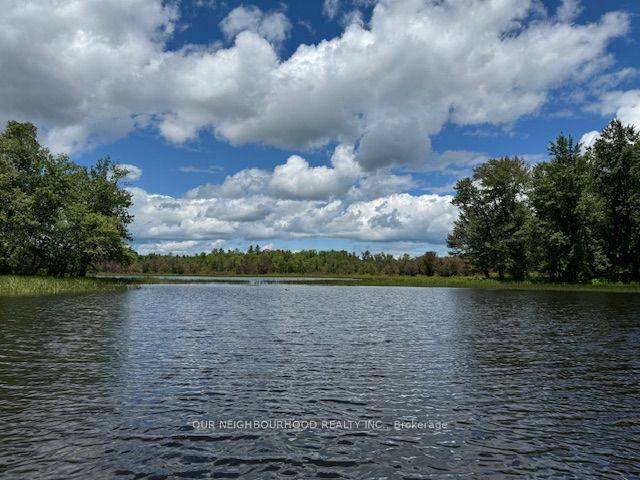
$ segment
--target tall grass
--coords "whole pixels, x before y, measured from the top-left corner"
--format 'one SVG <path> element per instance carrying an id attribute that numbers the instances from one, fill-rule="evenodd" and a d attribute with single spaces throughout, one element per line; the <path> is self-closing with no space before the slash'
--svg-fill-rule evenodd
<path id="1" fill-rule="evenodd" d="M 534 279 L 523 281 L 499 280 L 473 276 L 454 276 L 450 277 L 430 276 L 357 276 L 353 278 L 360 278 L 359 285 L 439 287 L 466 288 L 495 289 L 510 290 L 541 290 L 564 291 L 594 291 L 640 293 L 640 282 L 627 284 L 608 282 L 604 280 L 595 280 L 590 283 L 579 284 L 552 282 L 545 279 Z"/>
<path id="2" fill-rule="evenodd" d="M 355 286 L 405 286 L 492 289 L 509 290 L 536 290 L 569 291 L 618 292 L 627 293 L 640 293 L 640 283 L 636 282 L 628 284 L 616 283 L 598 279 L 591 282 L 581 284 L 552 282 L 543 277 L 534 278 L 524 281 L 500 280 L 496 278 L 486 279 L 480 276 L 453 276 L 449 277 L 435 276 L 373 275 L 347 274 L 331 274 L 314 273 L 310 274 L 276 274 L 256 275 L 224 274 L 223 277 L 237 277 L 238 282 L 247 277 L 263 278 L 302 277 L 318 277 L 319 281 L 300 281 L 290 280 L 285 283 L 290 283 Z M 220 275 L 189 275 L 189 279 L 176 275 L 165 277 L 154 275 L 139 275 L 126 280 L 126 282 L 138 284 L 149 283 L 208 283 Z M 109 275 L 103 274 L 99 278 L 108 279 Z"/>
<path id="3" fill-rule="evenodd" d="M 124 287 L 125 283 L 121 281 L 109 279 L 83 278 L 59 278 L 32 276 L 0 276 L 0 297 L 7 296 L 48 295 L 67 293 L 85 293 L 116 290 Z"/>

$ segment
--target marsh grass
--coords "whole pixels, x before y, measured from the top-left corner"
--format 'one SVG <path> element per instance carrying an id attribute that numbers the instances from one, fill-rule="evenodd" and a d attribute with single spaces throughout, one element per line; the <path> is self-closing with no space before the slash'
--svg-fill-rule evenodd
<path id="1" fill-rule="evenodd" d="M 640 293 L 640 283 L 633 283 L 627 284 L 610 282 L 603 280 L 595 280 L 589 283 L 580 284 L 551 282 L 545 279 L 533 279 L 525 281 L 516 281 L 492 279 L 486 279 L 482 277 L 468 276 L 454 276 L 450 277 L 426 276 L 353 276 L 360 279 L 359 285 L 440 287 L 461 288 L 497 289 L 506 290 L 540 290 L 563 291 L 585 291 L 608 292 Z"/>
<path id="2" fill-rule="evenodd" d="M 84 278 L 60 278 L 33 276 L 0 276 L 0 297 L 7 296 L 51 295 L 69 293 L 86 293 L 108 291 L 116 290 L 124 287 L 126 283 L 120 280 L 110 279 Z"/>
<path id="3" fill-rule="evenodd" d="M 163 277 L 156 275 L 133 275 L 127 278 L 126 282 L 139 284 L 204 283 L 212 282 L 217 277 L 237 278 L 238 284 L 248 277 L 252 278 L 317 277 L 317 282 L 307 280 L 301 281 L 290 280 L 285 283 L 292 284 L 311 284 L 357 286 L 398 286 L 489 289 L 502 290 L 580 291 L 634 293 L 640 293 L 640 282 L 627 284 L 610 282 L 605 280 L 597 279 L 583 284 L 551 282 L 544 278 L 534 278 L 524 281 L 500 280 L 496 278 L 486 279 L 480 276 L 429 276 L 371 275 L 311 274 L 277 274 L 255 275 L 231 274 L 226 273 L 202 275 L 193 274 L 185 275 L 188 279 L 176 274 Z M 117 278 L 104 273 L 99 279 Z M 225 279 L 224 282 L 233 281 Z"/>

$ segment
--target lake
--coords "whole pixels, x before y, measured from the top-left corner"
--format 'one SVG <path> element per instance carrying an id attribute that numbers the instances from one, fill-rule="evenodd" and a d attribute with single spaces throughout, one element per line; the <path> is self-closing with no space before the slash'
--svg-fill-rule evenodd
<path id="1" fill-rule="evenodd" d="M 0 298 L 0 478 L 30 478 L 294 478 L 411 479 L 434 478 L 638 478 L 640 468 L 640 295 L 620 294 L 277 284 L 215 284 L 149 285 L 113 294 L 27 298 Z"/>

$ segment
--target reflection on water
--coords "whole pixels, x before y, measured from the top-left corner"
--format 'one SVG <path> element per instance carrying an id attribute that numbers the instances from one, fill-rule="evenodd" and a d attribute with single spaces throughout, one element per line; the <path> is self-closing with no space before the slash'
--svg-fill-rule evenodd
<path id="1" fill-rule="evenodd" d="M 615 294 L 494 291 L 448 289 L 274 285 L 191 284 L 187 285 L 151 285 L 118 294 L 10 299 L 0 299 L 0 477 L 7 478 L 508 478 L 518 475 L 533 478 L 635 478 L 640 470 L 640 314 L 640 296 Z M 305 420 L 318 422 L 317 428 L 231 428 L 231 421 Z M 395 422 L 413 420 L 440 427 L 394 429 Z M 324 428 L 321 421 L 342 422 Z M 197 429 L 210 423 L 217 428 Z"/>

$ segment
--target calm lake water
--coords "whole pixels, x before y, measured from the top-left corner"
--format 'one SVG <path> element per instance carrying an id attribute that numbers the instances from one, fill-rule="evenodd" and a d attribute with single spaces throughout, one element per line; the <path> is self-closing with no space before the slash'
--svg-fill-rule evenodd
<path id="1" fill-rule="evenodd" d="M 640 295 L 622 294 L 531 292 L 355 286 L 198 284 L 194 285 L 151 285 L 114 294 L 9 299 L 0 297 L 0 478 L 28 478 L 318 478 L 386 479 L 457 478 L 640 478 Z"/>

